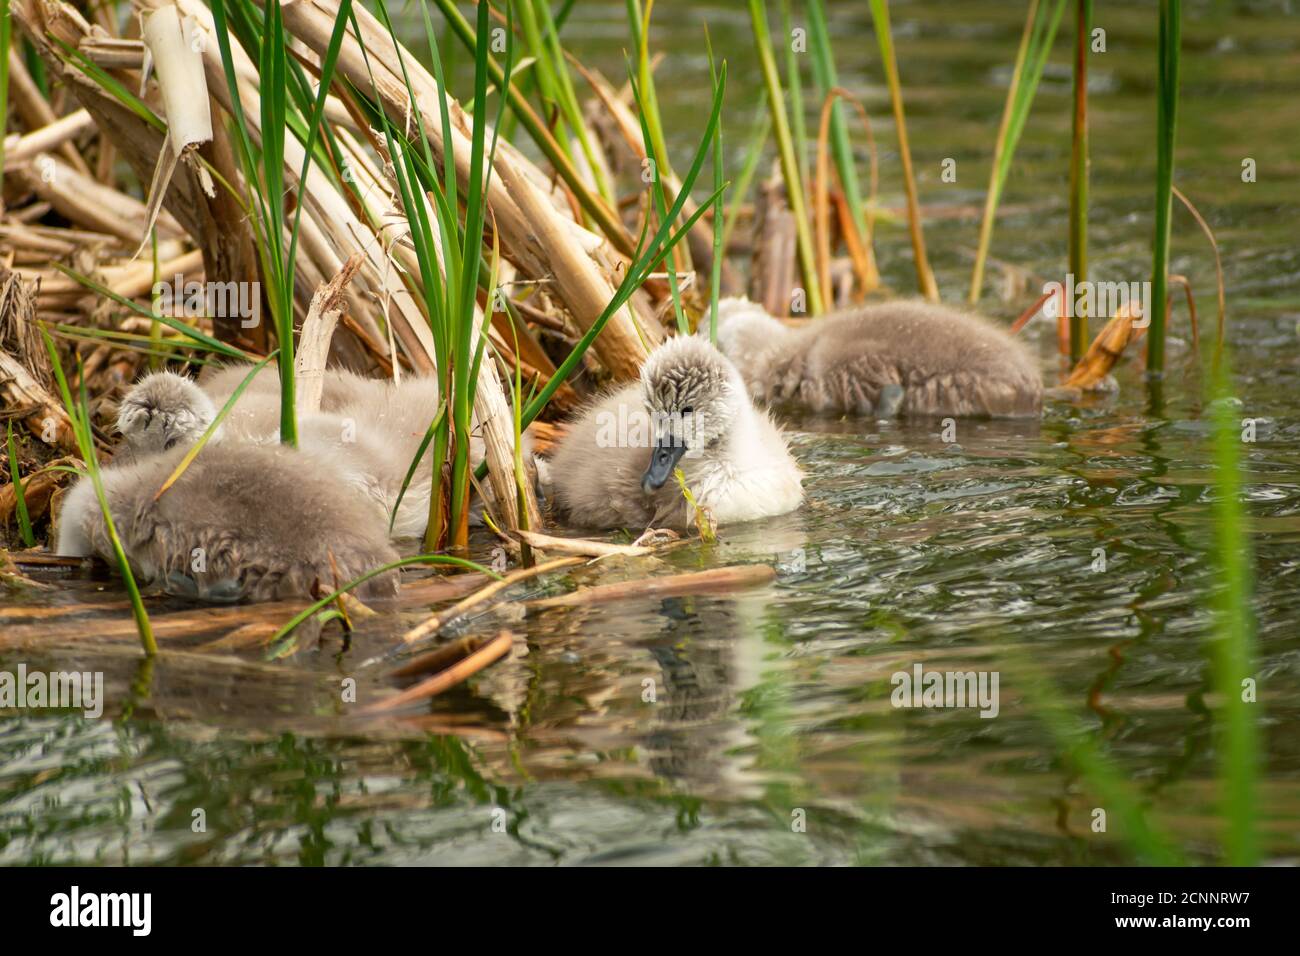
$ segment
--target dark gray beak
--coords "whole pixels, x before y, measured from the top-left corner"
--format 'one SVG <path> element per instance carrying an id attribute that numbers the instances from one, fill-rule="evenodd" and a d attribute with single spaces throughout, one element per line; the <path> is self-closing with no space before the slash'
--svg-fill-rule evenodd
<path id="1" fill-rule="evenodd" d="M 670 436 L 657 442 L 653 449 L 649 465 L 642 478 L 641 485 L 644 492 L 649 493 L 662 487 L 671 475 L 675 467 L 687 450 L 684 443 L 679 444 L 675 438 Z"/>

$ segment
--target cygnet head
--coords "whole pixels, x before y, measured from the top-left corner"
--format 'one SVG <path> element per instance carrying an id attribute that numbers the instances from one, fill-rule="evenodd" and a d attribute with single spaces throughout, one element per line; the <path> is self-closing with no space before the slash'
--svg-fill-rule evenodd
<path id="1" fill-rule="evenodd" d="M 742 366 L 747 366 L 749 359 L 764 349 L 769 348 L 788 332 L 787 328 L 760 305 L 742 297 L 729 297 L 720 300 L 718 310 L 717 336 L 718 347 L 726 356 Z"/>
<path id="2" fill-rule="evenodd" d="M 646 360 L 641 373 L 643 400 L 650 415 L 654 443 L 650 463 L 642 479 L 642 489 L 648 493 L 663 486 L 684 454 L 703 450 L 715 445 L 728 435 L 739 416 L 744 413 L 748 400 L 744 385 L 735 367 L 705 339 L 695 336 L 677 336 L 660 345 Z"/>
<path id="3" fill-rule="evenodd" d="M 211 399 L 190 379 L 164 371 L 149 374 L 134 385 L 127 393 L 120 406 L 117 425 L 130 450 L 137 455 L 158 453 L 180 444 L 187 445 L 197 441 L 217 415 Z"/>

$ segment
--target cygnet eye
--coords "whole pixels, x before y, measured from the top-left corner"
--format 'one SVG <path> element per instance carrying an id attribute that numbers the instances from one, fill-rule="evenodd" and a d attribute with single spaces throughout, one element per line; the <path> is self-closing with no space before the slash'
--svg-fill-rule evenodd
<path id="1" fill-rule="evenodd" d="M 178 439 L 173 437 L 174 438 L 167 439 L 164 445 L 164 450 L 169 450 L 174 447 L 177 443 Z"/>

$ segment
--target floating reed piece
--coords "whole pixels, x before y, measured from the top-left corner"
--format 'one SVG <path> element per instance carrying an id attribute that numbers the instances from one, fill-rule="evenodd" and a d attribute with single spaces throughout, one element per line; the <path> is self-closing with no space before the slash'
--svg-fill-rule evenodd
<path id="1" fill-rule="evenodd" d="M 1076 0 L 1075 41 L 1073 72 L 1073 98 L 1068 253 L 1069 272 L 1073 275 L 1076 285 L 1087 280 L 1087 245 L 1089 166 L 1087 64 L 1091 40 L 1092 0 Z M 1075 307 L 1069 318 L 1069 354 L 1071 362 L 1078 363 L 1086 346 L 1089 315 Z"/>
<path id="2" fill-rule="evenodd" d="M 939 301 L 939 292 L 925 249 L 918 195 L 907 136 L 900 81 L 894 48 L 887 0 L 871 0 L 870 8 L 890 94 L 898 141 L 909 217 L 909 225 L 919 292 L 930 301 Z"/>
<path id="3" fill-rule="evenodd" d="M 1157 54 L 1157 116 L 1156 135 L 1157 159 L 1155 229 L 1152 274 L 1152 313 L 1147 355 L 1147 374 L 1157 378 L 1163 375 L 1165 351 L 1166 310 L 1169 278 L 1168 273 L 1171 233 L 1174 151 L 1179 86 L 1180 34 L 1181 0 L 1160 0 Z"/>
<path id="4" fill-rule="evenodd" d="M 436 634 L 446 625 L 462 617 L 471 610 L 484 604 L 503 591 L 522 581 L 554 571 L 587 563 L 584 557 L 567 557 L 555 559 L 515 571 L 488 584 L 451 607 L 438 612 L 405 633 L 402 639 L 404 644 L 408 645 Z"/>
<path id="5" fill-rule="evenodd" d="M 970 304 L 977 303 L 982 292 L 984 273 L 998 207 L 1020 137 L 1027 119 L 1065 8 L 1065 0 L 1031 0 L 1009 87 L 995 147 L 968 297 Z"/>

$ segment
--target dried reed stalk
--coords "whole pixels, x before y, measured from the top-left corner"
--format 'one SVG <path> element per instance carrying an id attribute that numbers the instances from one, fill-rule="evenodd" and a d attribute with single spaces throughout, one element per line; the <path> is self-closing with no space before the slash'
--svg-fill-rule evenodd
<path id="1" fill-rule="evenodd" d="M 560 212 L 546 175 L 507 144 L 500 143 L 494 162 L 495 173 L 507 189 L 492 189 L 487 192 L 488 217 L 500 232 L 502 255 L 530 279 L 563 282 L 558 293 L 583 331 L 592 327 L 612 297 L 615 285 L 611 251 L 605 241 Z M 404 65 L 436 160 L 442 162 L 445 151 L 438 103 L 443 95 L 435 81 L 407 49 L 398 51 L 386 30 L 363 7 L 354 7 L 369 60 L 368 65 L 357 37 L 349 30 L 344 39 L 335 70 L 365 92 L 371 91 L 372 78 L 384 109 L 399 127 L 410 126 L 410 98 L 402 75 Z M 592 345 L 601 361 L 619 380 L 636 378 L 645 354 L 629 307 L 624 307 L 605 327 Z M 301 0 L 283 7 L 285 27 L 319 56 L 326 50 L 339 8 L 332 0 Z M 452 128 L 451 154 L 459 180 L 466 185 L 470 178 L 470 120 L 450 95 L 446 97 Z"/>

